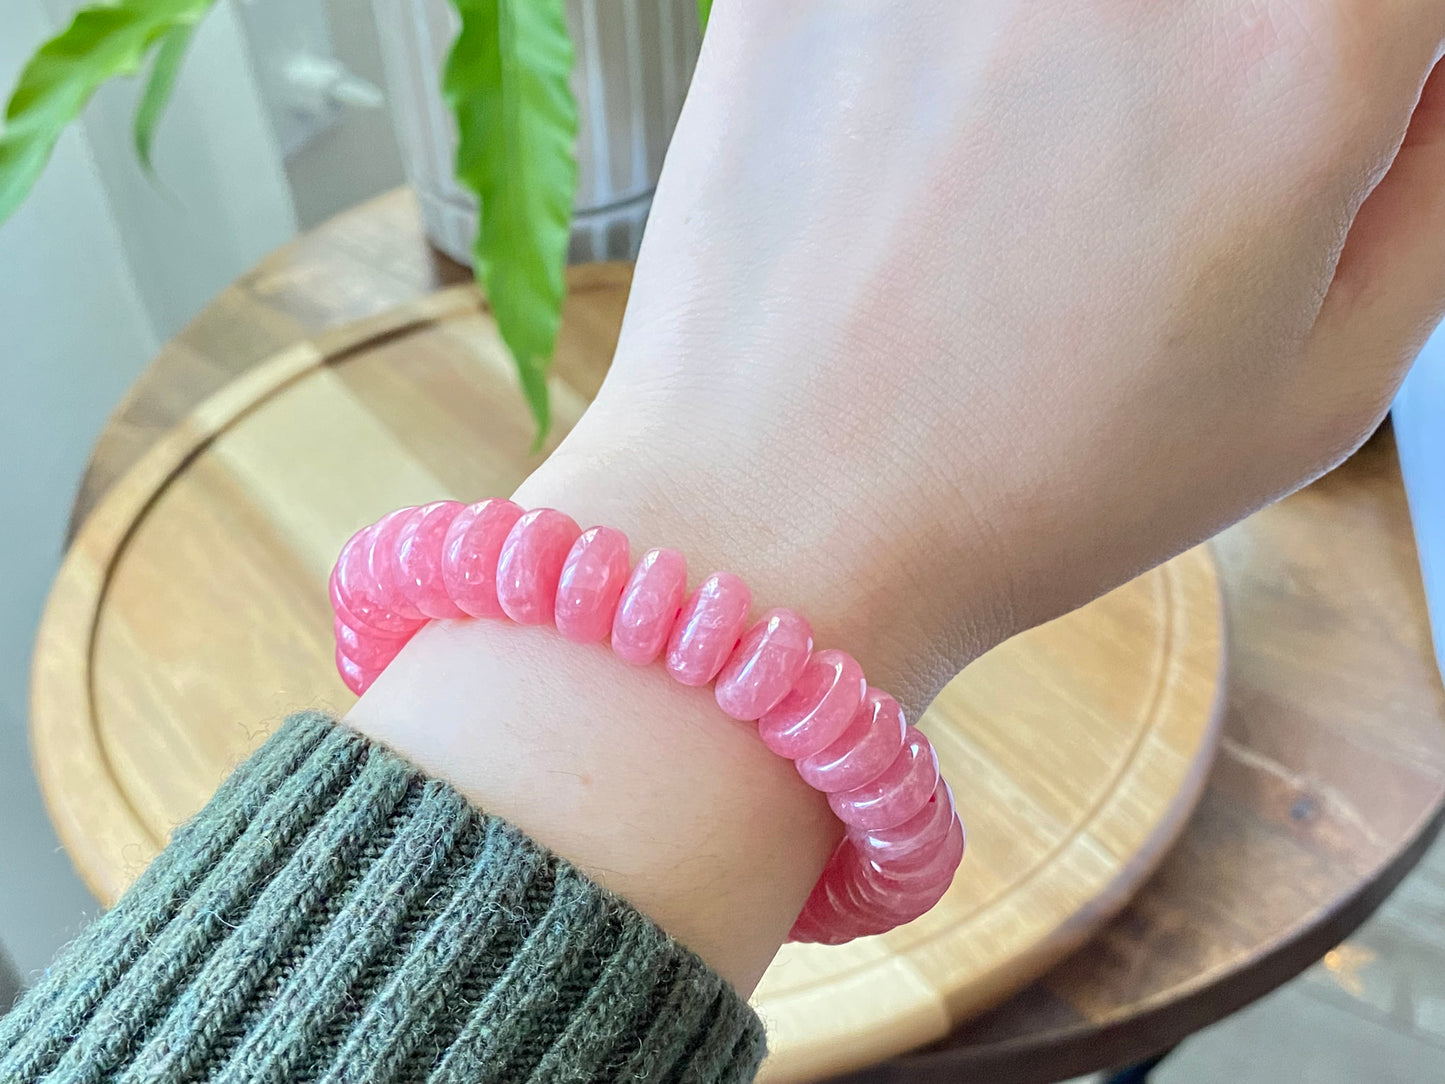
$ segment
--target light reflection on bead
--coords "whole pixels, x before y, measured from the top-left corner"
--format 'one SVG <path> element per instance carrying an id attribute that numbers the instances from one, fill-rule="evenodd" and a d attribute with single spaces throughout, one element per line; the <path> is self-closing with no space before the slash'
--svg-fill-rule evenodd
<path id="1" fill-rule="evenodd" d="M 921 851 L 926 851 L 939 845 L 947 834 L 949 826 L 956 818 L 954 800 L 948 784 L 940 778 L 929 802 L 911 817 L 896 826 L 868 831 L 851 829 L 849 834 L 862 855 L 875 864 L 883 868 L 904 867 Z"/>
<path id="2" fill-rule="evenodd" d="M 669 673 L 682 684 L 692 686 L 705 685 L 714 679 L 734 649 L 742 632 L 751 603 L 751 592 L 739 578 L 729 573 L 717 572 L 705 579 L 687 600 L 675 624 L 668 644 L 666 664 Z"/>
<path id="3" fill-rule="evenodd" d="M 581 532 L 574 520 L 558 510 L 543 508 L 526 512 L 517 521 L 503 543 L 498 561 L 496 580 L 497 598 L 505 614 L 518 624 L 539 625 L 553 623 L 556 591 L 563 565 L 572 546 Z"/>
<path id="4" fill-rule="evenodd" d="M 812 654 L 786 697 L 759 718 L 759 737 L 776 754 L 795 760 L 821 751 L 840 738 L 859 712 L 867 687 L 861 666 L 848 653 L 834 649 L 825 649 Z M 892 756 L 879 767 L 886 767 Z"/>
<path id="5" fill-rule="evenodd" d="M 756 720 L 782 700 L 793 686 L 807 664 L 813 645 L 811 627 L 805 619 L 790 609 L 776 607 L 764 614 L 761 620 L 746 632 L 718 675 L 715 687 L 715 699 L 724 712 L 733 718 L 745 721 Z M 861 669 L 858 674 L 860 687 L 862 683 Z"/>
<path id="6" fill-rule="evenodd" d="M 909 726 L 903 748 L 892 763 L 877 778 L 852 790 L 829 794 L 829 802 L 834 812 L 847 826 L 867 830 L 887 828 L 900 824 L 923 808 L 931 796 L 939 778 L 936 756 L 926 736 Z"/>
<path id="7" fill-rule="evenodd" d="M 564 561 L 556 591 L 554 614 L 556 627 L 565 638 L 575 642 L 596 642 L 609 635 L 617 605 L 629 573 L 629 547 L 626 535 L 612 528 L 594 526 L 579 536 Z"/>
<path id="8" fill-rule="evenodd" d="M 497 597 L 497 567 L 503 543 L 524 511 L 509 500 L 491 499 L 472 504 L 463 509 L 451 523 L 443 543 L 442 565 L 443 583 L 449 597 L 465 613 L 474 617 L 502 618 L 504 614 Z"/>
<path id="9" fill-rule="evenodd" d="M 897 756 L 903 746 L 907 727 L 901 708 L 891 695 L 870 686 L 847 728 L 834 742 L 814 754 L 802 757 L 795 762 L 800 775 L 812 788 L 828 793 L 850 790 L 879 776 Z"/>
<path id="10" fill-rule="evenodd" d="M 442 572 L 443 544 L 451 524 L 465 506 L 455 501 L 439 501 L 420 508 L 407 519 L 398 537 L 396 563 L 398 587 L 402 596 L 420 613 L 428 619 L 453 619 L 467 616 L 449 596 Z"/>
<path id="11" fill-rule="evenodd" d="M 666 645 L 680 611 L 686 588 L 686 560 L 679 551 L 655 547 L 644 554 L 633 571 L 620 598 L 611 630 L 611 646 L 617 657 L 633 665 L 647 665 L 654 661 Z"/>

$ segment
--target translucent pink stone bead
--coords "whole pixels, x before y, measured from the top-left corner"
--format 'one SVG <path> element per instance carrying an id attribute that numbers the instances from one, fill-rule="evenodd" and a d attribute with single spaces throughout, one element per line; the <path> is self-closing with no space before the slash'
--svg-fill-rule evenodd
<path id="1" fill-rule="evenodd" d="M 665 665 L 674 678 L 684 685 L 702 686 L 713 680 L 737 644 L 743 629 L 751 603 L 750 590 L 739 578 L 729 573 L 718 572 L 711 575 L 688 598 L 672 630 Z"/>
<path id="2" fill-rule="evenodd" d="M 379 524 L 374 524 L 356 533 L 344 547 L 332 574 L 330 589 L 332 603 L 347 625 L 359 629 L 372 629 L 393 635 L 414 631 L 423 619 L 404 617 L 394 612 L 389 603 L 382 602 L 382 592 L 371 577 L 370 566 L 375 530 Z"/>
<path id="3" fill-rule="evenodd" d="M 833 923 L 833 932 L 848 937 L 865 936 L 885 931 L 897 923 L 893 911 L 884 904 L 881 894 L 872 891 L 859 877 L 857 856 L 851 847 L 845 846 L 839 849 L 835 859 L 823 873 L 822 878 L 825 893 L 838 917 Z"/>
<path id="4" fill-rule="evenodd" d="M 347 626 L 356 629 L 365 629 L 376 632 L 349 608 L 343 594 L 343 590 L 340 584 L 338 570 L 341 565 L 338 561 L 338 565 L 333 567 L 328 584 L 328 593 L 334 613 L 338 621 Z"/>
<path id="5" fill-rule="evenodd" d="M 879 776 L 897 756 L 904 743 L 906 724 L 901 707 L 887 692 L 869 687 L 846 729 L 830 744 L 816 752 L 796 759 L 796 766 L 802 778 L 813 788 L 828 793 L 851 790 Z"/>
<path id="6" fill-rule="evenodd" d="M 444 542 L 451 524 L 465 506 L 455 501 L 440 501 L 418 508 L 405 522 L 398 536 L 397 564 L 398 584 L 401 593 L 416 610 L 428 619 L 452 619 L 467 616 L 452 600 L 447 590 L 442 572 Z"/>
<path id="7" fill-rule="evenodd" d="M 911 817 L 895 826 L 867 831 L 853 830 L 849 835 L 862 856 L 870 862 L 883 868 L 904 867 L 917 860 L 917 856 L 941 845 L 956 817 L 956 812 L 952 793 L 945 780 L 940 779 L 929 802 Z"/>
<path id="8" fill-rule="evenodd" d="M 759 718 L 759 735 L 768 748 L 778 755 L 795 760 L 823 750 L 842 735 L 859 712 L 867 687 L 861 666 L 846 652 L 826 648 L 812 654 L 792 687 L 782 699 Z"/>
<path id="9" fill-rule="evenodd" d="M 942 881 L 950 881 L 961 861 L 966 847 L 966 837 L 961 821 L 955 817 L 949 820 L 944 838 L 929 848 L 916 852 L 912 861 L 898 866 L 879 867 L 876 863 L 865 862 L 865 867 L 882 881 L 902 894 L 913 893 L 925 893 Z"/>
<path id="10" fill-rule="evenodd" d="M 562 567 L 557 587 L 554 610 L 556 627 L 564 638 L 577 642 L 596 642 L 610 634 L 618 602 L 629 575 L 629 545 L 626 535 L 611 527 L 593 527 L 583 532 L 571 548 Z"/>
<path id="11" fill-rule="evenodd" d="M 372 632 L 360 632 L 346 625 L 338 617 L 334 620 L 333 628 L 337 648 L 347 657 L 367 670 L 380 670 L 390 663 L 410 639 L 413 634 L 409 633 L 396 636 L 389 636 Z"/>
<path id="12" fill-rule="evenodd" d="M 526 512 L 519 518 L 502 545 L 497 568 L 496 584 L 498 601 L 506 615 L 519 624 L 532 625 L 548 624 L 553 621 L 557 588 L 562 568 L 571 549 L 582 531 L 572 518 L 557 510 L 542 508 Z"/>
<path id="13" fill-rule="evenodd" d="M 335 657 L 338 672 L 347 688 L 358 696 L 365 692 L 380 674 L 380 670 L 373 671 L 362 668 L 344 654 L 338 645 Z"/>
<path id="14" fill-rule="evenodd" d="M 426 616 L 411 603 L 402 590 L 402 578 L 398 560 L 401 534 L 412 517 L 421 513 L 422 508 L 410 507 L 390 513 L 377 522 L 370 537 L 367 553 L 368 584 L 374 587 L 376 601 L 404 619 L 415 621 L 425 620 Z"/>
<path id="15" fill-rule="evenodd" d="M 842 894 L 843 886 L 836 863 L 831 860 L 821 875 L 793 928 L 794 932 L 789 939 L 829 945 L 838 945 L 871 932 L 873 923 L 857 913 L 853 905 Z"/>
<path id="16" fill-rule="evenodd" d="M 715 688 L 715 699 L 724 712 L 735 719 L 749 721 L 758 719 L 781 701 L 798 680 L 808 661 L 813 645 L 811 626 L 802 616 L 787 608 L 776 608 L 766 612 L 756 625 L 747 631 L 719 674 Z"/>
<path id="17" fill-rule="evenodd" d="M 829 803 L 834 812 L 847 826 L 868 830 L 886 828 L 898 825 L 925 807 L 939 780 L 937 758 L 927 738 L 913 727 L 908 727 L 903 748 L 888 767 L 877 778 L 852 790 L 828 794 Z"/>
<path id="18" fill-rule="evenodd" d="M 859 911 L 875 919 L 881 919 L 871 932 L 882 932 L 918 918 L 938 902 L 951 884 L 952 870 L 934 878 L 931 882 L 916 888 L 906 888 L 898 885 L 861 864 L 855 864 L 848 870 L 843 893 Z"/>
<path id="19" fill-rule="evenodd" d="M 611 643 L 614 653 L 624 661 L 634 665 L 646 665 L 654 661 L 666 645 L 682 605 L 686 587 L 686 561 L 682 554 L 673 549 L 655 548 L 645 553 L 633 571 L 621 595 L 611 629 Z"/>
<path id="20" fill-rule="evenodd" d="M 467 506 L 452 520 L 443 542 L 442 574 L 444 587 L 452 602 L 467 614 L 476 617 L 503 617 L 503 611 L 497 597 L 497 566 L 504 541 L 523 514 L 523 509 L 509 500 L 489 499 Z"/>

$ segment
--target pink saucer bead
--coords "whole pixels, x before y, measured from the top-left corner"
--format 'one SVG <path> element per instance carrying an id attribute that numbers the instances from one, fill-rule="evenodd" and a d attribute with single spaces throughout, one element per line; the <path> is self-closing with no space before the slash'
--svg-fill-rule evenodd
<path id="1" fill-rule="evenodd" d="M 745 634 L 717 677 L 714 698 L 725 713 L 738 720 L 751 721 L 758 719 L 785 698 L 801 675 L 811 654 L 813 643 L 811 626 L 802 616 L 787 608 L 776 608 L 769 611 Z M 858 673 L 860 693 L 862 686 L 861 668 Z"/>
<path id="2" fill-rule="evenodd" d="M 910 818 L 893 827 L 869 830 L 851 829 L 848 835 L 863 857 L 881 868 L 905 867 L 920 860 L 918 855 L 927 853 L 941 845 L 957 815 L 952 792 L 941 777 L 929 802 Z"/>
<path id="3" fill-rule="evenodd" d="M 555 509 L 541 508 L 525 512 L 517 521 L 503 543 L 498 561 L 496 581 L 497 597 L 504 613 L 518 624 L 531 625 L 547 624 L 553 622 L 557 588 L 564 563 L 581 530 L 572 518 Z"/>
<path id="4" fill-rule="evenodd" d="M 647 665 L 654 661 L 666 645 L 681 608 L 686 588 L 686 561 L 682 554 L 673 549 L 655 548 L 645 553 L 633 571 L 621 595 L 611 628 L 611 643 L 614 653 L 624 661 L 634 665 Z"/>
<path id="5" fill-rule="evenodd" d="M 392 635 L 413 632 L 425 619 L 404 617 L 393 610 L 389 600 L 383 600 L 383 593 L 371 574 L 370 567 L 376 529 L 380 522 L 357 532 L 345 545 L 334 569 L 330 585 L 331 598 L 336 611 L 350 627 L 360 630 L 369 629 Z"/>
<path id="6" fill-rule="evenodd" d="M 759 736 L 773 753 L 795 760 L 824 750 L 847 730 L 860 709 L 867 687 L 861 666 L 846 652 L 826 648 L 811 655 L 791 688 L 782 699 L 759 718 Z"/>
<path id="7" fill-rule="evenodd" d="M 368 583 L 374 586 L 377 600 L 398 616 L 410 621 L 425 621 L 427 617 L 411 603 L 402 590 L 402 576 L 399 563 L 400 536 L 412 517 L 422 511 L 418 507 L 409 507 L 392 512 L 377 522 L 370 537 L 367 553 L 367 565 Z"/>
<path id="8" fill-rule="evenodd" d="M 465 507 L 459 502 L 447 500 L 419 507 L 407 520 L 398 535 L 397 569 L 400 592 L 416 610 L 429 619 L 453 619 L 467 616 L 449 596 L 442 572 L 443 545 L 451 524 Z"/>
<path id="9" fill-rule="evenodd" d="M 523 513 L 523 509 L 509 500 L 489 499 L 464 507 L 452 521 L 442 544 L 442 573 L 444 587 L 449 597 L 465 614 L 475 617 L 503 617 L 504 613 L 497 597 L 497 566 L 504 541 Z"/>
<path id="10" fill-rule="evenodd" d="M 835 814 L 849 827 L 867 830 L 887 828 L 900 824 L 924 808 L 932 795 L 939 778 L 936 756 L 927 738 L 915 728 L 908 727 L 903 748 L 888 767 L 876 778 L 852 790 L 828 794 L 829 803 Z"/>
<path id="11" fill-rule="evenodd" d="M 894 887 L 901 893 L 926 892 L 941 881 L 950 880 L 961 861 L 966 845 L 966 836 L 961 822 L 956 816 L 948 819 L 948 829 L 942 840 L 927 849 L 916 852 L 914 859 L 906 864 L 883 866 L 863 858 L 864 867 L 885 883 Z"/>
<path id="12" fill-rule="evenodd" d="M 335 655 L 337 670 L 348 689 L 359 696 L 365 692 L 380 674 L 380 669 L 374 671 L 362 668 L 344 654 L 338 645 Z"/>
<path id="13" fill-rule="evenodd" d="M 557 586 L 554 610 L 556 627 L 563 637 L 574 642 L 594 642 L 604 639 L 610 633 L 618 602 L 629 575 L 629 545 L 626 535 L 612 527 L 593 527 L 581 533 L 564 561 Z"/>
<path id="14" fill-rule="evenodd" d="M 390 636 L 374 633 L 360 632 L 344 624 L 339 616 L 333 621 L 333 630 L 337 647 L 345 656 L 366 669 L 380 670 L 390 663 L 415 633 Z"/>
<path id="15" fill-rule="evenodd" d="M 797 771 L 808 785 L 825 793 L 851 790 L 879 776 L 893 761 L 903 747 L 907 727 L 901 707 L 888 693 L 868 686 L 861 703 L 844 732 L 825 748 L 796 760 Z"/>
<path id="16" fill-rule="evenodd" d="M 913 920 L 925 913 L 947 892 L 957 860 L 950 865 L 939 863 L 938 874 L 926 883 L 913 887 L 900 885 L 860 862 L 854 861 L 846 872 L 844 891 L 860 912 L 881 920 L 871 932 L 882 932 Z"/>
<path id="17" fill-rule="evenodd" d="M 682 684 L 690 686 L 706 685 L 715 678 L 739 641 L 751 604 L 751 592 L 737 576 L 719 571 L 708 576 L 686 601 L 670 635 L 666 659 L 667 670 Z"/>

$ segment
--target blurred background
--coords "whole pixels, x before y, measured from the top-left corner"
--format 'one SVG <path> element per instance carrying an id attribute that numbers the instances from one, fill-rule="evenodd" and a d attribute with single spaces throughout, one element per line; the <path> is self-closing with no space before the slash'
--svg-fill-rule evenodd
<path id="1" fill-rule="evenodd" d="M 32 776 L 26 735 L 28 666 L 37 619 L 60 556 L 74 491 L 96 435 L 129 384 L 155 351 L 231 280 L 299 230 L 403 181 L 402 166 L 382 93 L 381 61 L 370 0 L 253 0 L 219 6 L 202 22 L 155 140 L 156 183 L 144 174 L 132 146 L 131 124 L 141 86 L 136 79 L 103 85 L 78 126 L 68 129 L 33 193 L 0 229 L 0 369 L 6 391 L 0 413 L 0 506 L 10 510 L 0 531 L 0 788 L 0 943 L 21 975 L 40 970 L 96 909 L 59 847 Z M 37 45 L 66 25 L 75 9 L 67 0 L 0 0 L 0 85 L 6 96 Z"/>

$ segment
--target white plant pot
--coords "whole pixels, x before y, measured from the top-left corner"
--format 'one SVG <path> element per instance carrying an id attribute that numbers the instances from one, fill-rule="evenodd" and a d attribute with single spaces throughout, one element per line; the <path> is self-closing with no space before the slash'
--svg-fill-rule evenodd
<path id="1" fill-rule="evenodd" d="M 665 152 L 690 81 L 700 42 L 695 0 L 567 0 L 567 17 L 576 52 L 572 86 L 579 108 L 578 164 L 579 181 L 569 259 L 573 262 L 634 258 Z M 459 262 L 469 263 L 477 216 L 475 199 L 455 181 L 453 166 L 457 138 L 453 119 L 441 96 L 440 81 L 445 59 L 459 27 L 450 0 L 373 0 L 392 114 L 407 176 L 420 202 L 428 236 L 435 246 Z"/>

